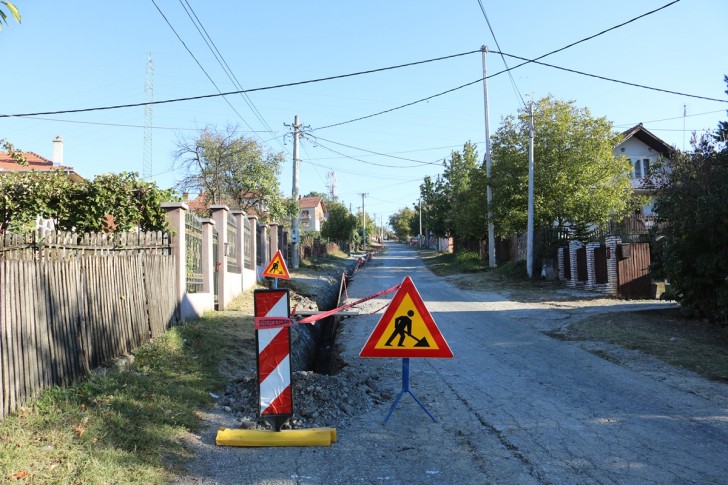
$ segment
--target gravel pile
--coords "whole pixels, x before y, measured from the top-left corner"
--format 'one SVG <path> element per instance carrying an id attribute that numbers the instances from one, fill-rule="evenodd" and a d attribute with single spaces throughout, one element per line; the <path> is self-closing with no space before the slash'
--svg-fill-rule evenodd
<path id="1" fill-rule="evenodd" d="M 290 428 L 303 429 L 318 427 L 331 427 L 340 426 L 350 419 L 360 415 L 383 403 L 391 402 L 393 395 L 390 390 L 380 388 L 378 375 L 368 375 L 363 371 L 358 371 L 351 367 L 346 367 L 335 375 L 325 375 L 307 371 L 297 371 L 292 374 L 294 415 L 289 422 Z M 226 412 L 234 415 L 241 422 L 240 427 L 246 429 L 270 429 L 268 422 L 259 418 L 258 405 L 258 387 L 255 375 L 235 381 L 229 384 L 224 395 L 218 400 L 217 405 Z"/>

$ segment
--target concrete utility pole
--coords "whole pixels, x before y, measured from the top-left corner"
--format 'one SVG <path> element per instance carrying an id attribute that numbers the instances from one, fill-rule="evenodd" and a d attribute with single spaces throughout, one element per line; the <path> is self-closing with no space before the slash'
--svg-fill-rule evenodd
<path id="1" fill-rule="evenodd" d="M 527 273 L 530 279 L 533 274 L 533 265 L 534 213 L 534 138 L 533 115 L 533 103 L 531 102 L 529 106 L 529 154 L 528 177 L 528 207 L 527 230 Z"/>
<path id="2" fill-rule="evenodd" d="M 366 252 L 366 220 L 365 203 L 365 199 L 366 195 L 369 195 L 366 193 L 361 193 L 362 199 L 362 231 L 363 247 Z"/>
<path id="3" fill-rule="evenodd" d="M 293 131 L 293 171 L 292 194 L 294 200 L 298 205 L 299 193 L 299 159 L 298 154 L 299 148 L 300 130 L 301 126 L 299 122 L 299 117 L 297 114 L 294 118 Z M 299 242 L 300 238 L 299 231 L 299 216 L 300 210 L 292 219 L 292 230 L 291 239 L 293 252 L 292 252 L 291 265 L 293 269 L 299 269 Z"/>
<path id="4" fill-rule="evenodd" d="M 419 202 L 419 231 L 418 242 L 420 247 L 424 246 L 423 245 L 423 241 L 422 222 L 422 202 L 420 197 Z"/>
<path id="5" fill-rule="evenodd" d="M 484 95 L 485 129 L 486 155 L 485 153 L 486 173 L 489 180 L 491 175 L 491 146 L 489 134 L 489 121 L 488 98 L 486 67 L 486 55 L 488 48 L 484 44 L 481 48 L 482 54 L 483 77 Z M 494 226 L 492 222 L 492 211 L 491 207 L 492 201 L 492 193 L 490 184 L 488 179 L 487 190 L 487 207 L 488 229 L 488 239 L 489 267 L 493 269 L 496 265 Z"/>

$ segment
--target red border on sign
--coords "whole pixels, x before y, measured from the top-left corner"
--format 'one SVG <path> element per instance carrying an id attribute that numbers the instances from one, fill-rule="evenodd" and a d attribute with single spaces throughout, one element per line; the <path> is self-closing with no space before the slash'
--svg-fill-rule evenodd
<path id="1" fill-rule="evenodd" d="M 385 312 L 360 352 L 360 357 L 405 358 L 419 357 L 424 358 L 452 358 L 453 354 L 450 348 L 426 307 L 411 278 L 406 276 L 399 289 L 388 306 Z M 383 349 L 376 348 L 377 343 L 387 329 L 391 320 L 399 310 L 403 300 L 408 294 L 438 348 L 433 349 L 394 347 Z"/>

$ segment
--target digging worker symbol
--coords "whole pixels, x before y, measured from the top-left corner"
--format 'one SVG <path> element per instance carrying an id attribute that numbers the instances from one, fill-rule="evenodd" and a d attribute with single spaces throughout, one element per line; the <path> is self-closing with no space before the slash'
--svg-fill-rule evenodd
<path id="1" fill-rule="evenodd" d="M 411 335 L 412 323 L 411 317 L 415 314 L 412 310 L 408 310 L 407 315 L 401 315 L 396 318 L 394 323 L 395 329 L 385 344 L 386 346 L 390 346 L 395 337 L 399 336 L 398 346 L 402 348 L 406 335 Z"/>
<path id="2" fill-rule="evenodd" d="M 419 339 L 412 334 L 412 320 L 410 317 L 414 316 L 414 311 L 408 310 L 407 315 L 401 315 L 396 318 L 394 322 L 395 329 L 390 336 L 384 346 L 391 346 L 393 341 L 396 337 L 400 337 L 397 346 L 403 348 L 406 335 L 417 341 L 414 347 L 430 347 L 429 343 L 426 338 Z"/>
<path id="3" fill-rule="evenodd" d="M 276 261 L 272 264 L 271 271 L 272 272 L 277 273 L 281 272 L 279 269 L 279 265 L 278 261 Z"/>

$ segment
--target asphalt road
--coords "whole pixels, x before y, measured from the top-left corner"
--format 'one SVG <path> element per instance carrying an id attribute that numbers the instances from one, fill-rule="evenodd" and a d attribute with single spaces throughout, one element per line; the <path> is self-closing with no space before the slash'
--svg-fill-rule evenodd
<path id="1" fill-rule="evenodd" d="M 384 405 L 338 429 L 338 442 L 326 448 L 221 448 L 207 475 L 183 483 L 317 484 L 383 483 L 392 484 L 459 484 L 502 483 L 537 484 L 638 483 L 643 484 L 728 483 L 728 386 L 712 385 L 712 394 L 699 393 L 609 362 L 570 343 L 551 339 L 540 331 L 563 317 L 559 308 L 510 303 L 499 294 L 460 291 L 424 268 L 412 249 L 392 243 L 385 254 L 374 259 L 357 275 L 348 290 L 351 301 L 400 283 L 405 276 L 410 276 L 455 356 L 451 359 L 410 359 L 410 389 L 436 419 L 436 423 L 405 393 L 386 425 L 383 421 L 390 407 Z M 346 319 L 338 342 L 348 365 L 364 366 L 380 378 L 379 384 L 397 393 L 402 387 L 402 359 L 363 359 L 357 356 L 382 314 Z M 364 305 L 373 311 L 385 303 L 379 298 Z"/>

